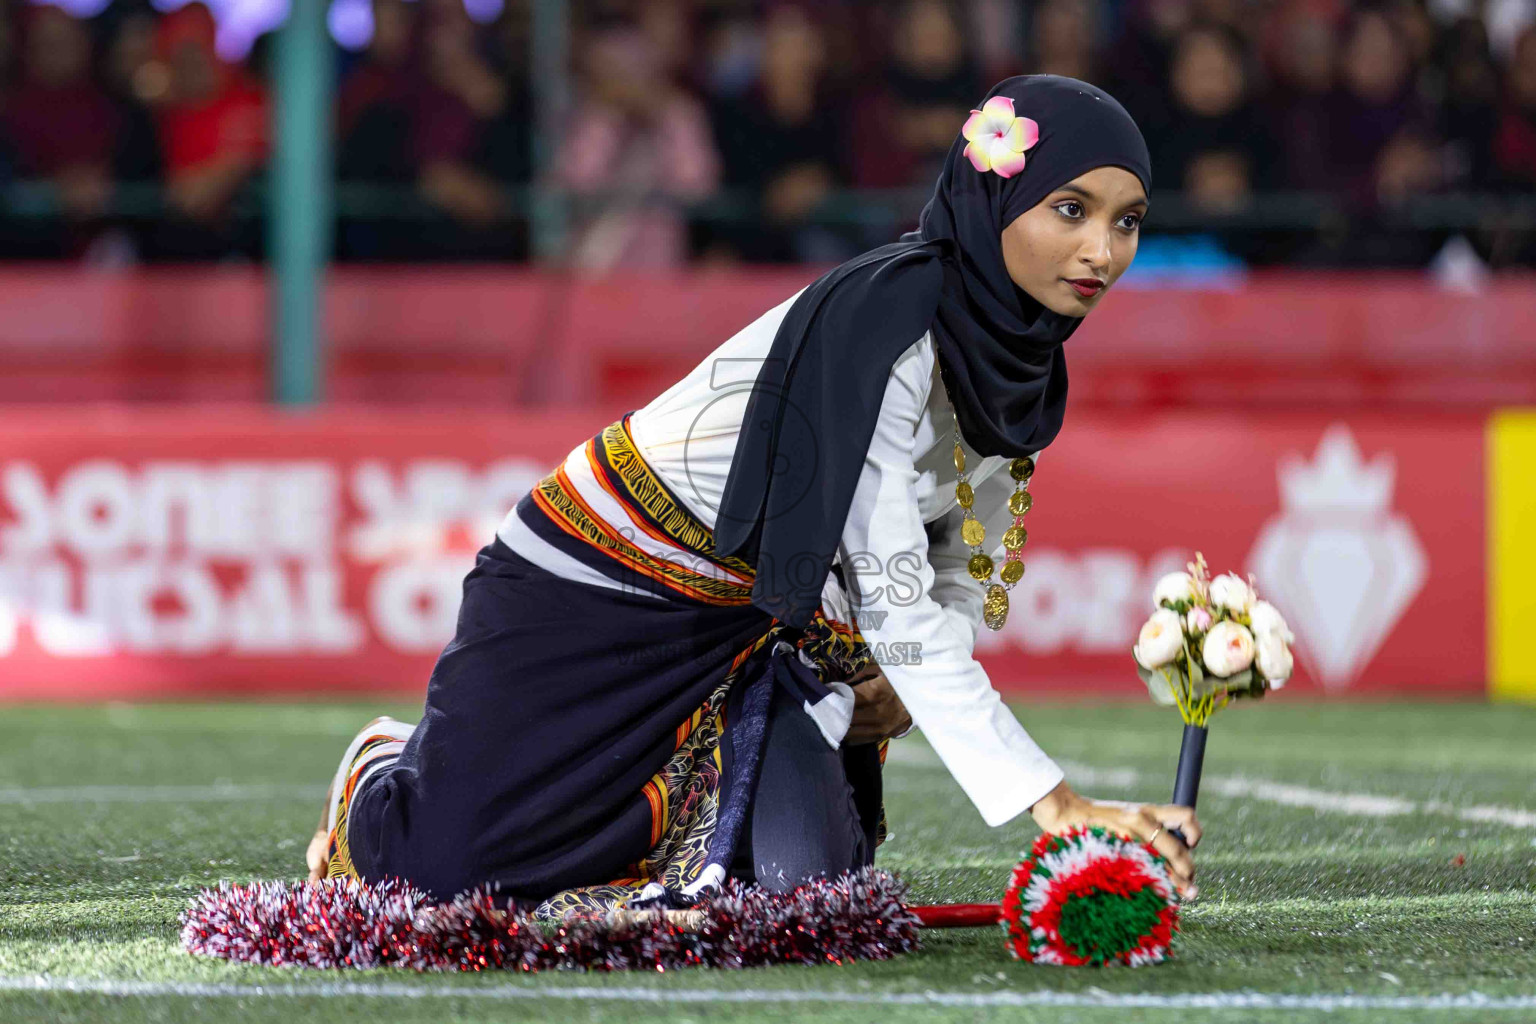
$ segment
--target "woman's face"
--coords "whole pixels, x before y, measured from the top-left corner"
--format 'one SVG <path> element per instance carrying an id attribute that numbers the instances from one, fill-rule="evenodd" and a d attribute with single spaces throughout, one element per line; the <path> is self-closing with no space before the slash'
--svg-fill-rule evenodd
<path id="1" fill-rule="evenodd" d="M 1041 202 L 1014 220 L 1002 233 L 1002 249 L 1007 272 L 1018 287 L 1052 311 L 1064 315 L 1082 317 L 1092 310 L 1105 292 L 1129 266 L 1137 251 L 1140 223 L 1147 207 L 1147 198 L 1138 177 L 1119 167 L 1101 167 L 1086 173 L 1052 191 Z"/>

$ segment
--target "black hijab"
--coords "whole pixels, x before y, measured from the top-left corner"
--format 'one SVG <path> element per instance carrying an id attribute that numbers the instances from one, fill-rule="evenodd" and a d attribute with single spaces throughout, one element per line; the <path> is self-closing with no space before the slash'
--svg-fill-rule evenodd
<path id="1" fill-rule="evenodd" d="M 1012 283 L 1000 250 L 1002 230 L 1059 186 L 1099 166 L 1128 169 L 1150 193 L 1150 159 L 1140 131 L 1121 105 L 1101 89 L 1071 78 L 1041 75 L 1010 78 L 992 89 L 980 109 L 1007 122 L 1008 107 L 1021 120 L 1008 138 L 1025 147 L 1024 165 L 979 170 L 963 134 L 954 141 L 917 231 L 838 266 L 809 286 L 789 308 L 754 384 L 713 531 L 717 555 L 739 554 L 756 565 L 752 604 L 793 627 L 807 626 L 817 606 L 870 443 L 890 373 L 899 355 L 931 329 L 942 374 L 965 439 L 981 455 L 1023 456 L 1047 447 L 1062 425 L 1067 389 L 1063 344 L 1081 320 L 1049 311 Z M 995 153 L 988 135 L 974 145 Z"/>

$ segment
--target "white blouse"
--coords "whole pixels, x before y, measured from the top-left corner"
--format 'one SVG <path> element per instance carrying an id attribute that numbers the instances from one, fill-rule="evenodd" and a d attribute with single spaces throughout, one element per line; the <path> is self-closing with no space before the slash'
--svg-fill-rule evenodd
<path id="1" fill-rule="evenodd" d="M 896 359 L 835 559 L 843 564 L 860 632 L 874 650 L 891 685 L 946 766 L 990 826 L 1000 826 L 1028 808 L 1062 781 L 1063 771 L 1039 748 L 1004 704 L 973 654 L 984 590 L 965 570 L 970 551 L 958 534 L 962 515 L 954 493 L 957 475 L 953 462 L 954 413 L 939 377 L 933 338 L 927 333 Z M 714 526 L 752 384 L 795 295 L 727 340 L 682 379 L 630 417 L 631 434 L 650 466 L 702 522 Z M 979 457 L 962 439 L 975 495 L 974 510 L 984 523 L 993 558 L 1001 565 L 1003 532 L 1013 521 L 1006 502 L 1014 487 L 1003 457 Z"/>

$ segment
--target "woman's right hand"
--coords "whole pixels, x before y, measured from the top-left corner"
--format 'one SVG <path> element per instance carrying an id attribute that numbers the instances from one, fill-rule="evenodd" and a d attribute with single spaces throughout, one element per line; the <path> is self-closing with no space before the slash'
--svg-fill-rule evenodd
<path id="1" fill-rule="evenodd" d="M 1077 794 L 1064 781 L 1029 808 L 1041 831 L 1053 833 L 1065 831 L 1076 826 L 1099 826 L 1149 842 L 1170 862 L 1172 878 L 1179 893 L 1187 899 L 1199 894 L 1194 882 L 1194 866 L 1190 849 L 1198 844 L 1202 829 L 1192 808 L 1173 805 L 1160 805 L 1097 801 Z M 1188 846 L 1171 833 L 1175 827 L 1188 838 Z"/>
<path id="2" fill-rule="evenodd" d="M 876 663 L 871 660 L 847 681 L 854 691 L 855 701 L 852 720 L 843 741 L 851 745 L 876 743 L 896 736 L 913 727 L 912 719 L 883 672 Z"/>

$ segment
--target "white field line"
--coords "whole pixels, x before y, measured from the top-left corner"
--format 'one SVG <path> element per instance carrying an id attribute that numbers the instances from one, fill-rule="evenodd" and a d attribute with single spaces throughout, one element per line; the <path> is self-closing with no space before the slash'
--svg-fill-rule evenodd
<path id="1" fill-rule="evenodd" d="M 326 785 L 230 784 L 210 784 L 206 785 L 179 785 L 127 786 L 101 785 L 58 787 L 0 788 L 0 805 L 19 805 L 73 803 L 176 803 L 305 799 L 322 800 L 326 791 Z"/>
<path id="2" fill-rule="evenodd" d="M 777 1004 L 800 1003 L 974 1007 L 1043 1007 L 1181 1009 L 1429 1010 L 1494 1011 L 1536 1009 L 1536 995 L 1488 996 L 1477 993 L 1426 995 L 1287 994 L 1245 991 L 1166 994 L 1050 991 L 880 993 L 827 990 L 706 990 L 669 988 L 500 985 L 496 987 L 389 983 L 385 982 L 248 985 L 182 982 L 122 981 L 46 976 L 0 977 L 0 991 L 17 992 L 92 994 L 112 997 L 291 998 L 483 999 L 498 1001 L 556 1000 L 680 1004 Z"/>
<path id="3" fill-rule="evenodd" d="M 1459 806 L 1442 801 L 1417 801 L 1402 797 L 1334 791 L 1269 780 L 1237 776 L 1207 776 L 1202 782 L 1202 791 L 1230 798 L 1246 798 L 1279 805 L 1347 815 L 1384 818 L 1423 814 L 1439 815 L 1473 823 L 1495 824 L 1520 829 L 1536 829 L 1536 810 L 1492 805 Z M 215 784 L 175 786 L 110 786 L 0 788 L 0 806 L 69 803 L 180 803 L 323 798 L 324 785 Z M 1071 762 L 1061 763 L 1072 781 L 1081 785 L 1126 789 L 1153 782 L 1132 768 L 1102 768 Z M 896 759 L 901 763 L 939 765 L 937 757 L 908 754 Z"/>
<path id="4" fill-rule="evenodd" d="M 1285 806 L 1367 817 L 1391 817 L 1411 814 L 1420 809 L 1420 804 L 1408 799 L 1359 793 L 1343 793 L 1314 789 L 1299 785 L 1239 777 L 1216 777 L 1203 784 L 1203 788 L 1226 797 L 1256 799 Z"/>
<path id="5" fill-rule="evenodd" d="M 1487 805 L 1460 807 L 1442 802 L 1425 802 L 1424 810 L 1439 814 L 1450 814 L 1462 820 L 1470 822 L 1490 822 L 1520 828 L 1536 829 L 1536 811 Z"/>
<path id="6" fill-rule="evenodd" d="M 1236 776 L 1206 776 L 1202 782 L 1202 791 L 1230 798 L 1244 798 L 1291 807 L 1311 809 L 1321 812 L 1383 818 L 1422 814 L 1442 815 L 1469 822 L 1497 824 L 1520 829 L 1536 829 L 1536 811 L 1521 808 L 1486 805 L 1461 806 L 1439 801 L 1416 801 L 1408 798 L 1326 790 L 1276 781 Z M 1126 789 L 1144 782 L 1140 773 L 1130 769 L 1100 769 L 1080 764 L 1062 763 L 1069 779 L 1084 784 Z"/>

